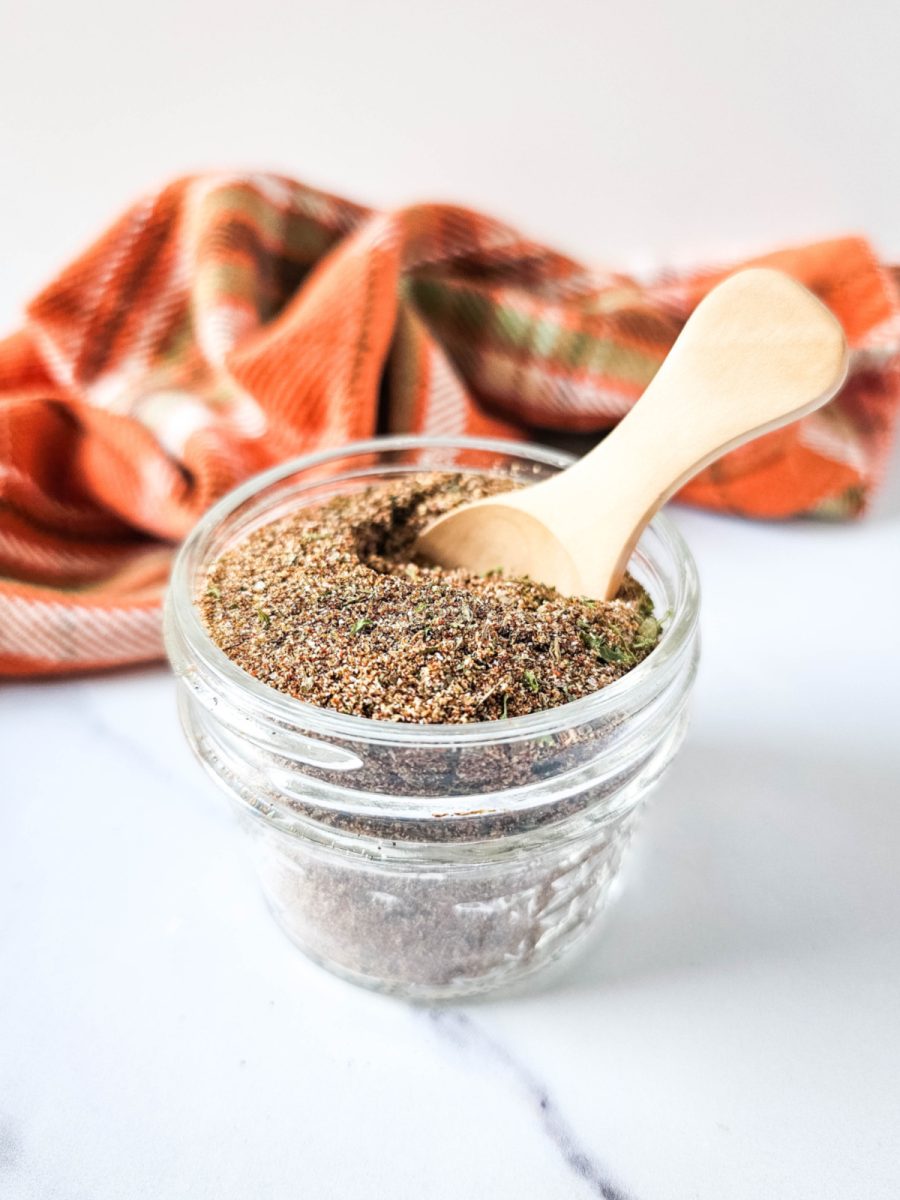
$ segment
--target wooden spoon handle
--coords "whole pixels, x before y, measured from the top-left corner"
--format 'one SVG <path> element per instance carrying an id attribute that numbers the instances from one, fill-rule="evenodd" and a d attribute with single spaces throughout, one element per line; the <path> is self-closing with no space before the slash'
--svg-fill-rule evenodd
<path id="1" fill-rule="evenodd" d="M 846 375 L 846 344 L 840 325 L 828 309 L 805 288 L 779 271 L 759 268 L 736 273 L 710 292 L 691 316 L 664 363 L 637 404 L 604 441 L 566 472 L 533 491 L 534 507 L 527 491 L 520 494 L 524 507 L 545 520 L 552 508 L 554 527 L 565 526 L 565 543 L 579 567 L 584 594 L 613 596 L 641 531 L 660 506 L 693 475 L 731 448 L 813 411 L 834 395 Z"/>

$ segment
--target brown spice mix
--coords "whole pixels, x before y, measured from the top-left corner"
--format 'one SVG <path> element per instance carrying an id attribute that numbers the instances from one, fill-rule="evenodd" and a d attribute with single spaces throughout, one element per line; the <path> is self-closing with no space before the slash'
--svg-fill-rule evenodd
<path id="1" fill-rule="evenodd" d="M 414 475 L 335 497 L 264 526 L 221 555 L 211 567 L 199 606 L 210 636 L 235 663 L 270 686 L 312 704 L 363 717 L 414 723 L 463 723 L 511 717 L 557 706 L 596 691 L 622 676 L 654 649 L 661 633 L 649 595 L 628 576 L 614 601 L 561 597 L 554 589 L 528 580 L 447 570 L 412 557 L 416 534 L 436 516 L 466 502 L 511 488 L 510 481 L 475 475 L 430 473 Z"/>

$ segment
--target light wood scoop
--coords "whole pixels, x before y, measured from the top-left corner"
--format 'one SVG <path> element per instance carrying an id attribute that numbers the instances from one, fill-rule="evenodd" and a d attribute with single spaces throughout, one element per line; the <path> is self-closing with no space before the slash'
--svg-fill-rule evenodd
<path id="1" fill-rule="evenodd" d="M 461 507 L 438 519 L 421 536 L 416 549 L 434 562 L 483 574 L 499 568 L 509 577 L 526 576 L 557 588 L 562 594 L 606 598 L 614 597 L 639 536 L 652 516 L 689 478 L 730 449 L 815 410 L 833 396 L 845 378 L 847 354 L 842 328 L 826 307 L 800 284 L 776 270 L 756 268 L 735 273 L 710 292 L 696 308 L 655 377 L 631 411 L 597 447 L 562 473 L 530 487 Z"/>

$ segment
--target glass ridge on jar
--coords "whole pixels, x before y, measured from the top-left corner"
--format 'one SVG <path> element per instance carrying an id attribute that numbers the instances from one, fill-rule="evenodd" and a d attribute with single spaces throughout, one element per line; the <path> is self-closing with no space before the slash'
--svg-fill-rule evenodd
<path id="1" fill-rule="evenodd" d="M 233 801 L 250 840 L 264 893 L 278 922 L 307 956 L 354 982 L 412 999 L 443 1000 L 511 983 L 557 958 L 583 936 L 606 900 L 638 811 L 683 739 L 699 651 L 697 626 L 699 595 L 694 561 L 676 528 L 661 514 L 647 528 L 628 567 L 666 617 L 659 646 L 633 670 L 601 691 L 562 706 L 504 720 L 454 725 L 415 725 L 340 714 L 277 692 L 239 668 L 211 641 L 195 603 L 214 558 L 257 527 L 336 494 L 422 471 L 477 472 L 533 483 L 569 465 L 572 456 L 541 447 L 497 440 L 408 437 L 379 438 L 297 459 L 255 477 L 219 501 L 198 524 L 177 556 L 165 609 L 166 646 L 177 680 L 181 724 L 198 758 Z"/>

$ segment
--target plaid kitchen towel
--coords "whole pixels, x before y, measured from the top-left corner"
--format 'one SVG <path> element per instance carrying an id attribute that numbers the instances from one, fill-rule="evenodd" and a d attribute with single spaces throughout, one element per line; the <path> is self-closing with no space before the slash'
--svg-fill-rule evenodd
<path id="1" fill-rule="evenodd" d="M 275 175 L 185 177 L 140 201 L 28 305 L 23 329 L 0 344 L 0 675 L 55 673 L 149 660 L 161 656 L 160 603 L 173 548 L 212 500 L 251 473 L 293 455 L 383 431 L 540 437 L 542 431 L 600 432 L 614 425 L 645 388 L 695 304 L 728 270 L 666 275 L 649 285 L 587 268 L 484 215 L 437 204 L 379 213 Z M 900 361 L 897 282 L 862 239 L 849 238 L 771 253 L 752 261 L 783 268 L 815 291 L 843 322 L 853 352 L 849 379 L 839 396 L 820 412 L 738 449 L 688 484 L 681 498 L 700 505 L 768 519 L 807 514 L 836 517 L 860 513 L 883 468 L 897 407 Z"/>

